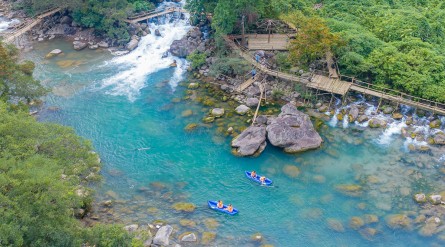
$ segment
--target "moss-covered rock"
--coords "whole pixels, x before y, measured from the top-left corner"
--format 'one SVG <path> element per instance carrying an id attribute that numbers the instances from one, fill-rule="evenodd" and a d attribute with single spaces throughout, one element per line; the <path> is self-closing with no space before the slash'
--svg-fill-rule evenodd
<path id="1" fill-rule="evenodd" d="M 216 219 L 212 218 L 206 218 L 205 220 L 204 218 L 204 222 L 203 220 L 205 226 L 207 227 L 205 228 L 211 229 L 215 229 L 219 226 L 219 222 Z"/>
<path id="2" fill-rule="evenodd" d="M 188 117 L 192 115 L 193 115 L 193 111 L 189 109 L 188 110 L 184 110 L 181 114 L 182 117 Z"/>
<path id="3" fill-rule="evenodd" d="M 387 126 L 387 122 L 385 120 L 376 118 L 372 118 L 368 123 L 370 128 L 385 128 Z"/>
<path id="4" fill-rule="evenodd" d="M 330 229 L 337 232 L 344 232 L 345 230 L 343 224 L 339 220 L 331 218 L 328 218 L 327 220 L 327 224 Z"/>
<path id="5" fill-rule="evenodd" d="M 206 245 L 207 245 L 214 241 L 216 237 L 216 233 L 212 232 L 203 232 L 202 235 L 201 240 L 201 244 Z"/>
<path id="6" fill-rule="evenodd" d="M 205 123 L 213 123 L 215 120 L 215 118 L 211 116 L 207 116 L 209 117 L 205 117 L 201 120 Z"/>
<path id="7" fill-rule="evenodd" d="M 432 121 L 429 123 L 430 128 L 439 128 L 441 125 L 442 124 L 440 119 L 436 119 Z"/>
<path id="8" fill-rule="evenodd" d="M 357 197 L 357 196 L 361 196 L 363 191 L 363 187 L 359 185 L 353 184 L 342 184 L 335 186 L 335 189 L 341 193 L 345 195 Z"/>
<path id="9" fill-rule="evenodd" d="M 392 229 L 407 229 L 411 227 L 411 220 L 407 215 L 401 214 L 394 214 L 386 217 L 386 222 L 389 228 L 390 227 Z"/>
<path id="10" fill-rule="evenodd" d="M 195 89 L 199 88 L 199 83 L 191 83 L 188 85 L 188 89 Z"/>
<path id="11" fill-rule="evenodd" d="M 352 216 L 349 222 L 349 225 L 352 229 L 357 230 L 361 228 L 365 224 L 363 219 L 359 217 L 355 216 L 353 218 Z"/>
<path id="12" fill-rule="evenodd" d="M 192 203 L 183 202 L 180 202 L 173 204 L 172 207 L 174 210 L 182 212 L 193 212 L 196 208 L 196 206 Z"/>
<path id="13" fill-rule="evenodd" d="M 197 224 L 195 223 L 197 222 L 187 219 L 181 219 L 179 222 L 180 225 L 184 227 L 195 228 Z"/>

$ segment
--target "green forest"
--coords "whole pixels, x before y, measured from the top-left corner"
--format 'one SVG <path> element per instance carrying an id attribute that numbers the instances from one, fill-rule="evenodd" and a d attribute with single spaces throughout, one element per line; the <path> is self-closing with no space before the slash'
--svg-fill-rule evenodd
<path id="1" fill-rule="evenodd" d="M 213 13 L 212 26 L 218 34 L 234 33 L 239 32 L 241 16 L 246 16 L 247 24 L 253 25 L 258 19 L 267 18 L 282 19 L 290 22 L 298 28 L 300 34 L 291 45 L 289 59 L 296 66 L 307 65 L 316 59 L 320 59 L 326 50 L 332 50 L 335 55 L 339 68 L 342 74 L 356 77 L 368 82 L 402 91 L 416 96 L 438 101 L 445 102 L 445 37 L 445 2 L 440 0 L 282 0 L 220 0 L 216 1 L 208 0 L 190 0 L 187 7 L 193 12 L 208 12 Z"/>
<path id="2" fill-rule="evenodd" d="M 28 103 L 34 102 L 40 96 L 44 95 L 47 91 L 40 83 L 31 76 L 35 65 L 31 62 L 17 63 L 17 50 L 10 46 L 6 46 L 0 43 L 0 207 L 0 246 L 80 246 L 85 243 L 98 246 L 141 246 L 141 244 L 130 235 L 119 225 L 96 225 L 91 228 L 85 228 L 79 220 L 90 210 L 94 192 L 88 187 L 100 180 L 100 165 L 97 154 L 92 152 L 92 144 L 75 134 L 73 129 L 50 123 L 39 123 L 29 113 Z"/>

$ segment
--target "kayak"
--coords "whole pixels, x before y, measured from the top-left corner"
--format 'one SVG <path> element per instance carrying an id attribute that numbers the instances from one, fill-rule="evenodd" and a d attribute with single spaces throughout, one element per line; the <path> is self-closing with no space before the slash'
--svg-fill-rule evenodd
<path id="1" fill-rule="evenodd" d="M 208 201 L 208 205 L 211 209 L 225 213 L 230 215 L 234 215 L 238 213 L 238 210 L 234 208 L 232 212 L 229 212 L 227 209 L 227 205 L 223 205 L 223 208 L 218 208 L 217 205 L 217 201 Z"/>
<path id="2" fill-rule="evenodd" d="M 246 177 L 253 181 L 262 184 L 260 185 L 271 186 L 273 182 L 270 179 L 266 178 L 264 183 L 263 184 L 260 180 L 260 177 L 262 176 L 256 175 L 256 177 L 252 177 L 250 171 L 245 171 L 245 173 Z"/>

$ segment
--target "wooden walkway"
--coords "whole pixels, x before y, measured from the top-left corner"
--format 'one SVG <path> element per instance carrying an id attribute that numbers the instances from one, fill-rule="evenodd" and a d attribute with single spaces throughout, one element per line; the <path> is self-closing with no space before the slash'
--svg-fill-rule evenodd
<path id="1" fill-rule="evenodd" d="M 237 93 L 238 92 L 241 92 L 247 88 L 255 82 L 255 79 L 251 77 L 250 78 L 236 88 Z"/>
<path id="2" fill-rule="evenodd" d="M 338 78 L 331 78 L 326 76 L 318 75 L 313 75 L 309 84 L 307 84 L 308 87 L 328 92 L 344 96 L 349 90 L 352 84 L 352 83 L 339 80 Z"/>
<path id="3" fill-rule="evenodd" d="M 304 85 L 310 88 L 323 91 L 334 94 L 338 94 L 343 96 L 351 90 L 367 95 L 369 95 L 377 97 L 416 108 L 432 112 L 436 114 L 440 114 L 445 116 L 445 104 L 428 100 L 413 96 L 394 90 L 386 88 L 378 87 L 374 85 L 356 80 L 353 78 L 341 75 L 336 78 L 331 78 L 328 76 L 314 74 L 310 82 Z M 264 65 L 256 62 L 245 47 L 239 46 L 235 43 L 233 37 L 227 36 L 223 36 L 226 42 L 232 50 L 236 52 L 243 58 L 255 67 L 260 71 L 268 75 L 276 77 L 285 80 L 302 83 L 301 77 L 287 73 L 270 69 Z"/>
<path id="4" fill-rule="evenodd" d="M 188 11 L 183 9 L 184 8 L 176 7 L 171 7 L 163 9 L 148 12 L 144 13 L 134 16 L 128 18 L 125 22 L 130 23 L 135 23 L 149 19 L 167 14 L 176 12 L 181 13 L 188 13 Z"/>
<path id="5" fill-rule="evenodd" d="M 10 32 L 5 32 L 4 39 L 2 40 L 6 43 L 10 43 L 20 36 L 29 31 L 35 26 L 39 24 L 44 18 L 52 15 L 60 11 L 62 9 L 58 8 L 54 8 L 46 11 L 39 15 L 34 19 L 22 23 Z"/>

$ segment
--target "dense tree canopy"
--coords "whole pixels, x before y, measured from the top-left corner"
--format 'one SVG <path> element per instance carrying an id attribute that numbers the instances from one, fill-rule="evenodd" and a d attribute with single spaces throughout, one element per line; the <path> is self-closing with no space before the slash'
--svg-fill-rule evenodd
<path id="1" fill-rule="evenodd" d="M 1 89 L 0 110 L 0 246 L 80 246 L 85 243 L 100 246 L 130 246 L 135 241 L 121 226 L 101 225 L 91 228 L 83 228 L 75 216 L 90 209 L 92 200 L 92 191 L 88 188 L 89 184 L 101 178 L 97 173 L 100 169 L 98 157 L 92 150 L 91 144 L 75 134 L 73 129 L 54 124 L 40 123 L 30 116 L 28 107 L 21 102 L 17 104 L 8 103 L 12 97 L 31 100 L 43 95 L 46 91 L 32 76 L 34 66 L 30 61 L 18 65 L 16 57 L 16 50 L 9 47 L 4 47 L 0 42 L 0 83 Z"/>
<path id="2" fill-rule="evenodd" d="M 445 102 L 445 75 L 443 71 L 445 64 L 444 56 L 445 52 L 445 2 L 437 0 L 285 0 L 220 0 L 216 1 L 202 0 L 190 0 L 190 7 L 214 13 L 212 27 L 220 34 L 239 32 L 235 27 L 242 15 L 264 18 L 282 18 L 300 28 L 297 39 L 290 47 L 291 60 L 296 65 L 306 64 L 322 57 L 324 52 L 328 47 L 332 48 L 342 74 L 351 75 L 373 83 L 390 87 L 421 97 Z"/>

